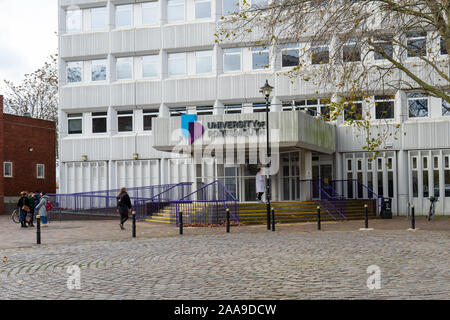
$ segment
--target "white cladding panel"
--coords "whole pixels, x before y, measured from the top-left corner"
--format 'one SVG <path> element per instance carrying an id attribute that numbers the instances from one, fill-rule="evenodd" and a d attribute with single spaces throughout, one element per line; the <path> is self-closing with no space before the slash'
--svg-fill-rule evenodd
<path id="1" fill-rule="evenodd" d="M 207 23 L 193 23 L 178 25 L 167 26 L 163 27 L 163 49 L 187 48 L 198 47 L 196 48 L 205 47 L 212 47 L 215 42 L 215 38 L 216 26 L 214 22 L 209 22 Z"/>
<path id="2" fill-rule="evenodd" d="M 136 105 L 151 105 L 158 104 L 162 104 L 161 81 L 157 80 L 158 81 L 141 81 L 136 83 Z"/>
<path id="3" fill-rule="evenodd" d="M 60 38 L 60 54 L 61 58 L 70 58 L 83 57 L 84 60 L 88 56 L 106 56 L 109 51 L 109 36 L 108 32 L 96 32 L 94 33 L 87 33 L 71 35 L 62 35 Z"/>
<path id="4" fill-rule="evenodd" d="M 254 99 L 261 100 L 262 96 L 259 91 L 261 86 L 263 86 L 267 79 L 270 83 L 274 83 L 274 78 L 273 74 L 265 72 L 259 72 L 257 73 L 244 74 L 232 75 L 223 75 L 219 76 L 218 85 L 218 99 L 223 100 L 238 99 L 242 100 L 249 99 Z"/>
<path id="5" fill-rule="evenodd" d="M 142 28 L 136 29 L 135 36 L 136 37 L 135 44 L 135 52 L 158 51 L 161 49 L 161 28 L 157 27 L 151 28 Z"/>
<path id="6" fill-rule="evenodd" d="M 203 101 L 215 101 L 216 97 L 216 77 L 211 77 L 209 78 L 202 78 L 180 79 L 167 80 L 163 82 L 164 88 L 164 95 L 163 99 L 165 103 L 175 103 Z"/>
<path id="7" fill-rule="evenodd" d="M 78 6 L 81 8 L 88 7 L 103 5 L 106 5 L 108 1 L 104 0 L 59 0 L 59 4 L 61 7 Z"/>
<path id="8" fill-rule="evenodd" d="M 111 93 L 111 105 L 116 106 L 134 106 L 136 102 L 135 100 L 136 94 L 135 96 L 136 82 L 119 82 L 110 85 Z"/>
<path id="9" fill-rule="evenodd" d="M 110 85 L 92 85 L 88 86 L 67 86 L 60 88 L 60 109 L 77 109 L 91 107 L 105 107 L 109 106 L 110 102 L 109 97 L 110 99 Z"/>
<path id="10" fill-rule="evenodd" d="M 78 138 L 66 137 L 61 139 L 61 144 L 60 148 L 61 152 L 60 159 L 62 162 L 81 161 L 81 155 L 88 155 L 88 160 L 92 159 L 99 160 L 105 160 L 109 159 L 110 151 L 110 141 L 109 137 L 88 137 Z"/>
<path id="11" fill-rule="evenodd" d="M 111 31 L 111 53 L 116 54 L 121 54 L 134 53 L 135 49 L 135 29 L 129 30 L 117 30 Z"/>

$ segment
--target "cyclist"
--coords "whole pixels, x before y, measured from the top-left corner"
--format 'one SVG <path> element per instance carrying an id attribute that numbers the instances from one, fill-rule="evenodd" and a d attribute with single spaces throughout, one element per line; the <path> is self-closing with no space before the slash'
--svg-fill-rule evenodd
<path id="1" fill-rule="evenodd" d="M 435 210 L 435 203 L 439 200 L 435 197 L 431 197 L 429 198 L 430 202 L 430 207 L 428 217 L 428 221 L 432 220 L 434 218 Z"/>

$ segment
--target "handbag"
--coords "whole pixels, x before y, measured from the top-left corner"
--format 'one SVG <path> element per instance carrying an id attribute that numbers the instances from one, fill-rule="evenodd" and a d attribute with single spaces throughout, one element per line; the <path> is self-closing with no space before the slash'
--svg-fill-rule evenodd
<path id="1" fill-rule="evenodd" d="M 30 208 L 26 205 L 23 205 L 21 209 L 26 212 L 29 213 L 30 212 Z"/>

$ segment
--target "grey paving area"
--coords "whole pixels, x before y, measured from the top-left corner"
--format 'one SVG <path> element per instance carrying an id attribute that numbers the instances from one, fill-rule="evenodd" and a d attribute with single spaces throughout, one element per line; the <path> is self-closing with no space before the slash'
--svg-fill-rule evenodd
<path id="1" fill-rule="evenodd" d="M 71 244 L 57 244 L 15 249 L 11 248 L 0 251 L 0 299 L 368 299 L 450 299 L 450 242 L 448 231 L 425 231 L 409 232 L 405 230 L 343 231 L 307 232 L 287 227 L 276 232 L 269 232 L 262 226 L 251 232 L 244 232 L 173 236 L 167 237 L 94 241 Z M 381 289 L 369 290 L 367 286 L 367 267 L 377 265 L 381 271 Z M 81 289 L 68 290 L 67 283 L 70 276 L 66 268 L 71 265 L 79 265 L 81 269 Z M 6 256 L 6 262 L 1 261 Z"/>

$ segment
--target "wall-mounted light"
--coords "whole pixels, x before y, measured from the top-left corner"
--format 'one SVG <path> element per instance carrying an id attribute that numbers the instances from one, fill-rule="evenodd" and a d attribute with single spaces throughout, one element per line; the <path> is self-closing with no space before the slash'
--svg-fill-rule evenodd
<path id="1" fill-rule="evenodd" d="M 87 161 L 87 155 L 82 155 L 81 157 L 82 161 Z"/>
<path id="2" fill-rule="evenodd" d="M 136 160 L 139 158 L 139 155 L 136 153 L 133 154 L 133 159 Z"/>
<path id="3" fill-rule="evenodd" d="M 34 148 L 33 147 L 29 147 L 28 150 L 29 152 L 33 152 L 34 150 Z"/>

